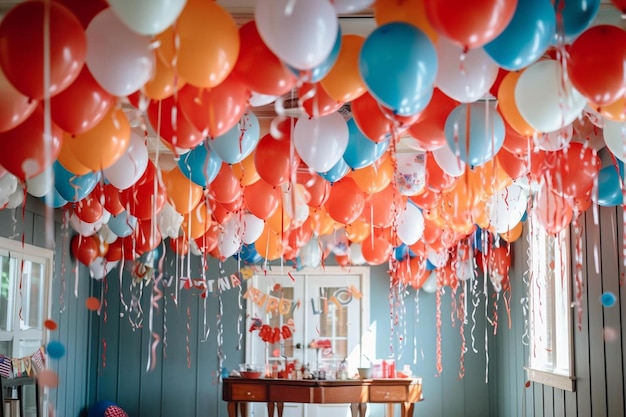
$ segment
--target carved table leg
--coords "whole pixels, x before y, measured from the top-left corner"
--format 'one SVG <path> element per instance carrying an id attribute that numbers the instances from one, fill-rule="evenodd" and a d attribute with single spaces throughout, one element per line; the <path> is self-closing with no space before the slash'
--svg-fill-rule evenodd
<path id="1" fill-rule="evenodd" d="M 229 401 L 227 405 L 228 415 L 230 417 L 237 417 L 237 413 L 236 415 L 237 409 L 237 403 L 232 401 Z"/>
<path id="2" fill-rule="evenodd" d="M 278 412 L 278 417 L 282 417 L 283 416 L 283 412 L 284 404 L 283 402 L 280 402 L 276 403 L 276 404 Z"/>
<path id="3" fill-rule="evenodd" d="M 394 404 L 392 403 L 387 403 L 386 408 L 386 412 L 385 417 L 394 417 Z"/>
<path id="4" fill-rule="evenodd" d="M 243 417 L 247 417 L 247 403 L 245 402 L 240 402 L 239 404 L 240 416 Z"/>
<path id="5" fill-rule="evenodd" d="M 274 402 L 270 401 L 268 402 L 267 403 L 268 416 L 270 417 L 273 417 L 274 415 L 274 409 L 275 405 Z"/>
<path id="6" fill-rule="evenodd" d="M 414 403 L 410 402 L 404 402 L 406 403 L 402 403 L 401 408 L 402 417 L 413 417 L 414 407 Z"/>

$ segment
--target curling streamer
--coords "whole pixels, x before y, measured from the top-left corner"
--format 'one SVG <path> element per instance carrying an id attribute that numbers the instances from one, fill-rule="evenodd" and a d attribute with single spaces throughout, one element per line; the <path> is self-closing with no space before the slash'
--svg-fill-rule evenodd
<path id="1" fill-rule="evenodd" d="M 158 261 L 158 270 L 156 271 L 151 295 L 149 316 L 148 325 L 149 331 L 151 335 L 151 339 L 149 348 L 149 352 L 146 369 L 147 371 L 155 369 L 156 365 L 156 350 L 161 340 L 161 336 L 155 331 L 153 326 L 154 314 L 154 309 L 159 310 L 159 302 L 163 297 L 163 291 L 158 287 L 161 285 L 163 277 L 163 266 L 165 255 L 165 250 L 164 243 L 162 243 L 163 247 L 163 251 Z"/>

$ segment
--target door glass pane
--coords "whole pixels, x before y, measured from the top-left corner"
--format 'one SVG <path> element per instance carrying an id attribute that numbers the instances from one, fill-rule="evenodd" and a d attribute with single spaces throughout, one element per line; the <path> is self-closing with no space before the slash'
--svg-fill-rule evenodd
<path id="1" fill-rule="evenodd" d="M 8 340 L 3 340 L 5 341 L 0 341 L 0 355 L 11 357 L 13 356 L 12 351 L 12 342 Z"/>
<path id="2" fill-rule="evenodd" d="M 15 259 L 0 255 L 0 276 L 1 280 L 0 285 L 0 330 L 9 331 L 13 331 L 13 318 L 12 311 L 14 307 L 15 297 L 14 284 L 15 286 L 16 261 Z"/>
<path id="3" fill-rule="evenodd" d="M 280 355 L 290 358 L 294 358 L 294 341 L 293 337 L 282 339 L 277 343 L 269 344 L 268 348 L 270 355 L 270 359 L 281 359 L 280 357 L 276 357 L 275 353 L 280 351 Z M 293 309 L 286 314 L 281 314 L 279 307 L 279 311 L 271 312 L 268 318 L 268 323 L 272 329 L 277 328 L 282 330 L 283 326 L 287 324 L 291 319 L 293 322 Z M 294 300 L 294 287 L 283 287 L 281 286 L 279 291 L 270 291 L 270 295 L 279 299 Z"/>
<path id="4" fill-rule="evenodd" d="M 346 291 L 342 288 L 320 288 L 322 303 L 328 308 L 323 308 L 319 317 L 320 337 L 324 339 L 330 339 L 333 353 L 336 358 L 345 358 L 348 354 L 347 349 L 348 327 L 348 310 L 347 306 L 342 304 L 341 293 Z"/>
<path id="5" fill-rule="evenodd" d="M 22 329 L 42 329 L 42 322 L 44 278 L 44 265 L 42 264 L 30 261 L 24 261 L 23 265 L 23 284 L 24 292 L 22 296 L 23 304 L 23 316 Z"/>

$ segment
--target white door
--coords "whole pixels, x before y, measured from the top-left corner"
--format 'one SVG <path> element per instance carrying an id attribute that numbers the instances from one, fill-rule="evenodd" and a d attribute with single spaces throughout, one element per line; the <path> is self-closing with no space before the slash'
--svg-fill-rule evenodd
<path id="1" fill-rule="evenodd" d="M 248 330 L 256 318 L 258 324 L 267 324 L 272 329 L 287 326 L 293 331 L 291 337 L 281 339 L 276 343 L 262 341 L 258 330 L 246 333 L 246 362 L 260 364 L 284 363 L 285 358 L 289 361 L 297 360 L 302 364 L 308 364 L 312 371 L 325 370 L 328 379 L 333 378 L 341 361 L 347 360 L 349 378 L 361 364 L 363 355 L 362 336 L 366 333 L 369 322 L 369 267 L 353 268 L 349 271 L 336 267 L 327 267 L 323 270 L 306 270 L 282 274 L 269 271 L 267 275 L 257 275 L 247 282 L 247 296 Z M 284 417 L 295 417 L 350 416 L 349 405 L 307 405 L 287 403 L 284 409 Z M 267 412 L 264 404 L 255 404 L 249 407 L 249 416 L 267 417 Z M 308 347 L 315 344 L 323 346 L 318 349 Z"/>

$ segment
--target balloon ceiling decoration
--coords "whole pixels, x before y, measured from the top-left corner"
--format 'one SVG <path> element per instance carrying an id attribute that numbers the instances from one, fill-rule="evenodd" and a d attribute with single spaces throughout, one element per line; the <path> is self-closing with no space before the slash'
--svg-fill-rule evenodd
<path id="1" fill-rule="evenodd" d="M 238 23 L 222 5 L 209 0 L 120 0 L 31 0 L 15 5 L 0 21 L 0 152 L 0 203 L 8 209 L 22 205 L 26 193 L 68 213 L 69 223 L 78 234 L 72 241 L 72 253 L 100 279 L 121 258 L 133 260 L 153 251 L 169 239 L 171 251 L 223 258 L 234 256 L 249 264 L 280 259 L 315 267 L 332 251 L 341 265 L 392 263 L 396 278 L 417 288 L 425 284 L 430 269 L 453 269 L 456 278 L 468 277 L 462 268 L 472 249 L 491 251 L 484 259 L 503 277 L 508 269 L 508 253 L 499 247 L 520 238 L 525 217 L 532 214 L 549 233 L 557 233 L 593 203 L 612 207 L 622 203 L 624 145 L 626 32 L 621 27 L 595 23 L 600 1 L 492 0 L 443 2 L 434 0 L 257 0 L 253 20 Z M 377 27 L 366 36 L 341 32 L 338 15 L 358 12 L 371 7 Z M 149 146 L 148 134 L 156 136 L 178 163 L 168 165 Z M 273 102 L 276 116 L 257 116 L 254 111 Z M 140 122 L 128 118 L 132 107 Z M 500 241 L 492 250 L 484 245 Z"/>

